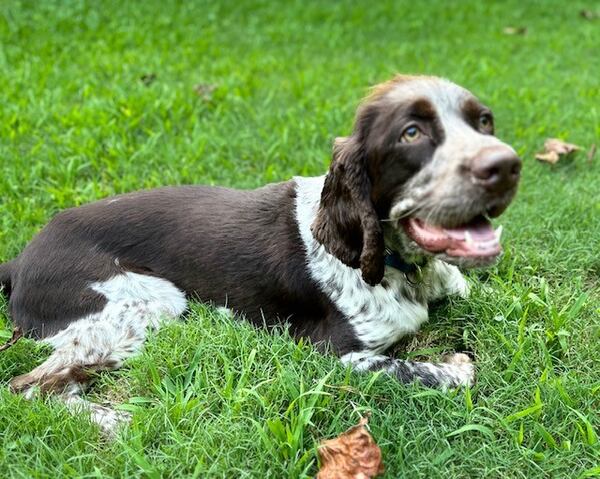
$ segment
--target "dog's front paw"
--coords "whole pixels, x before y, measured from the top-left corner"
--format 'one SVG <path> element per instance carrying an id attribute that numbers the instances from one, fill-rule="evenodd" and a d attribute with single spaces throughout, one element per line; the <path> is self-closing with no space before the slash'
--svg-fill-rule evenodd
<path id="1" fill-rule="evenodd" d="M 446 263 L 442 261 L 438 261 L 433 263 L 432 283 L 433 287 L 429 300 L 436 300 L 446 296 L 452 296 L 457 295 L 462 298 L 466 299 L 470 295 L 471 287 L 469 281 L 461 272 L 457 266 Z"/>
<path id="2" fill-rule="evenodd" d="M 471 286 L 468 279 L 456 268 L 448 284 L 449 291 L 449 295 L 457 295 L 462 298 L 466 299 L 470 296 Z"/>
<path id="3" fill-rule="evenodd" d="M 444 359 L 444 363 L 452 367 L 453 377 L 453 386 L 472 386 L 475 382 L 475 368 L 471 359 L 467 354 L 461 353 L 457 353 L 446 356 Z"/>

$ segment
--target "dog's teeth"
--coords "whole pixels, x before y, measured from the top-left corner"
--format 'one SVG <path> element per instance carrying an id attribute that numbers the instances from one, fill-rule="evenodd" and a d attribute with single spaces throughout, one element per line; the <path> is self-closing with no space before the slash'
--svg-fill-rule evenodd
<path id="1" fill-rule="evenodd" d="M 503 231 L 503 226 L 501 225 L 495 230 L 495 234 L 498 241 L 500 241 L 501 236 Z"/>
<path id="2" fill-rule="evenodd" d="M 473 240 L 471 235 L 469 231 L 465 231 L 465 243 L 469 244 L 473 244 Z"/>

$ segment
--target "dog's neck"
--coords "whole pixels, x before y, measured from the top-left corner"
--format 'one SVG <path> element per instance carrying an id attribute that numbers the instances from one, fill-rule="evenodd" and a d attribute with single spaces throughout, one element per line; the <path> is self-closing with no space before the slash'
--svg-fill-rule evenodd
<path id="1" fill-rule="evenodd" d="M 411 262 L 407 261 L 397 252 L 386 248 L 385 255 L 385 262 L 386 266 L 396 269 L 406 274 L 413 274 L 419 271 L 426 263 L 425 261 L 419 262 Z"/>
<path id="2" fill-rule="evenodd" d="M 426 266 L 430 259 L 423 255 L 418 255 L 407 253 L 398 236 L 398 232 L 390 226 L 384 226 L 385 250 L 385 264 L 408 275 L 412 275 L 418 272 Z"/>

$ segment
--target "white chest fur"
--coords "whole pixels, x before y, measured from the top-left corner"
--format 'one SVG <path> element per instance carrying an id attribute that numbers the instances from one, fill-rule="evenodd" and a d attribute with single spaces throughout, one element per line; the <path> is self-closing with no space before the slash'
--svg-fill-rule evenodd
<path id="1" fill-rule="evenodd" d="M 375 352 L 382 352 L 398 341 L 402 336 L 415 332 L 428 317 L 428 300 L 453 292 L 466 293 L 467 286 L 458 269 L 439 261 L 432 262 L 424 273 L 422 280 L 416 285 L 410 284 L 403 273 L 390 267 L 386 267 L 383 285 L 370 286 L 362 280 L 360 270 L 349 267 L 327 252 L 324 247 L 315 240 L 310 230 L 318 208 L 324 180 L 324 176 L 312 178 L 296 177 L 295 181 L 297 186 L 296 214 L 300 232 L 307 254 L 307 265 L 311 276 L 336 306 L 348 319 L 356 334 L 368 350 Z"/>

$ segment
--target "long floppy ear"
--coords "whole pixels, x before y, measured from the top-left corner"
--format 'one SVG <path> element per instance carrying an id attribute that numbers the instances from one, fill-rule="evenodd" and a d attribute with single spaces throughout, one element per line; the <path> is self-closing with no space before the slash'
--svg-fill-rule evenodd
<path id="1" fill-rule="evenodd" d="M 364 148 L 354 135 L 349 137 L 336 139 L 333 151 L 333 160 L 325 180 L 319 209 L 311 230 L 317 241 L 324 245 L 326 250 L 348 266 L 361 269 L 363 280 L 372 286 L 381 282 L 384 272 L 384 246 L 383 233 L 371 197 L 371 182 L 368 175 Z"/>

